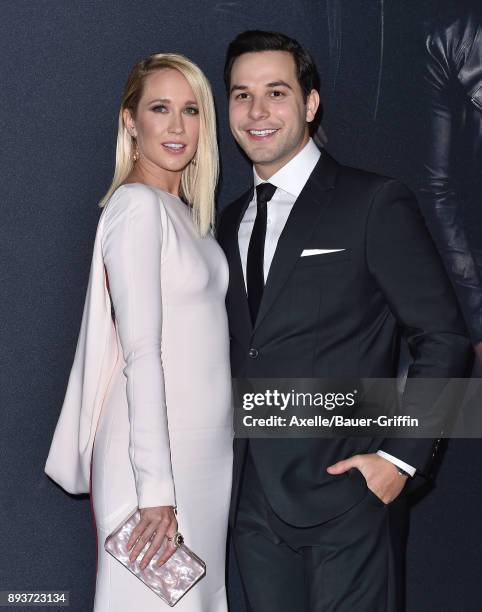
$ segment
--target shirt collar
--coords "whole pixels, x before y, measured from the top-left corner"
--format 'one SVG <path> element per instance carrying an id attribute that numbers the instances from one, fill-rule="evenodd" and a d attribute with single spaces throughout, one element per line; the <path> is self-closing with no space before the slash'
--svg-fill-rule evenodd
<path id="1" fill-rule="evenodd" d="M 301 192 L 318 161 L 321 152 L 311 137 L 306 145 L 287 163 L 268 179 L 268 182 L 297 198 Z M 253 166 L 254 188 L 265 180 L 261 179 Z"/>

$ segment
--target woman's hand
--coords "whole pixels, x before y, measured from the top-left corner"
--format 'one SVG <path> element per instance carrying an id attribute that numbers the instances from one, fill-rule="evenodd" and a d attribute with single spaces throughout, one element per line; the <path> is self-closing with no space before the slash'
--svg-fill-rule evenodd
<path id="1" fill-rule="evenodd" d="M 146 544 L 152 537 L 151 545 L 144 555 L 140 564 L 140 568 L 143 569 L 149 564 L 152 558 L 158 551 L 163 541 L 165 535 L 172 538 L 177 531 L 177 520 L 172 506 L 161 506 L 159 507 L 149 507 L 139 509 L 141 515 L 141 519 L 133 531 L 127 544 L 127 550 L 134 546 L 128 558 L 131 562 L 135 560 Z M 162 565 L 176 550 L 173 541 L 169 541 L 163 553 L 155 564 L 158 566 Z"/>

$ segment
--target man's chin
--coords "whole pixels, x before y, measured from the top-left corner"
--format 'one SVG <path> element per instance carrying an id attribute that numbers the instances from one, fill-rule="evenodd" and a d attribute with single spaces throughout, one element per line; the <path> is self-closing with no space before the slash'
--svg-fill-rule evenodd
<path id="1" fill-rule="evenodd" d="M 276 161 L 279 157 L 279 153 L 276 151 L 260 148 L 262 147 L 245 147 L 244 151 L 249 158 L 253 163 L 263 164 L 270 164 Z"/>

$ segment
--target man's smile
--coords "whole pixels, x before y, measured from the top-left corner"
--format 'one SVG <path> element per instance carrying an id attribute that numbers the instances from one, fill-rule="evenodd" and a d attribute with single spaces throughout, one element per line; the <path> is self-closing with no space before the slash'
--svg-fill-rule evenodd
<path id="1" fill-rule="evenodd" d="M 250 139 L 258 141 L 265 141 L 271 139 L 279 130 L 279 128 L 266 128 L 262 129 L 251 129 L 245 130 Z"/>

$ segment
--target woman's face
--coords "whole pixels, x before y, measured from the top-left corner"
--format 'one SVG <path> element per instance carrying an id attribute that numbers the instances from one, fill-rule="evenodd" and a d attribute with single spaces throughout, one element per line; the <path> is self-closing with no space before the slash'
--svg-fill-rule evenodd
<path id="1" fill-rule="evenodd" d="M 143 92 L 139 102 L 135 118 L 133 118 L 128 110 L 124 110 L 124 120 L 130 134 L 136 137 L 139 151 L 139 158 L 135 165 L 148 172 L 156 174 L 161 169 L 170 173 L 179 173 L 189 164 L 196 152 L 199 138 L 199 110 L 191 87 L 185 77 L 177 69 L 163 68 L 145 77 Z"/>

